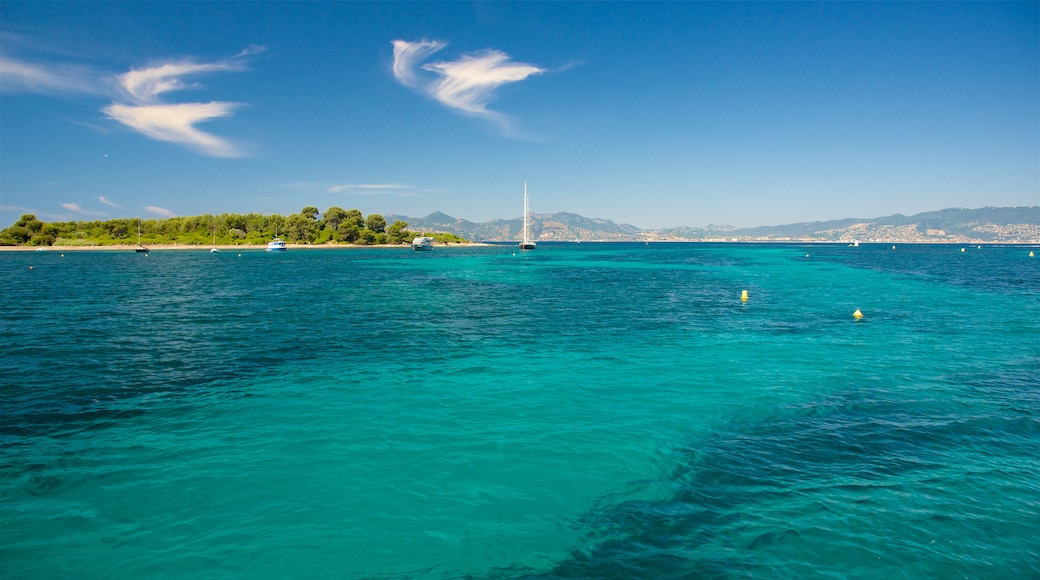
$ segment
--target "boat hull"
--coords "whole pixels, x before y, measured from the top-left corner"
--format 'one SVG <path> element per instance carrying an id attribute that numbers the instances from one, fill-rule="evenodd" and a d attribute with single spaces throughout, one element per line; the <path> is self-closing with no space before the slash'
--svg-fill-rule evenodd
<path id="1" fill-rule="evenodd" d="M 429 251 L 433 249 L 433 238 L 429 237 L 416 237 L 411 244 L 412 249 L 416 251 Z"/>

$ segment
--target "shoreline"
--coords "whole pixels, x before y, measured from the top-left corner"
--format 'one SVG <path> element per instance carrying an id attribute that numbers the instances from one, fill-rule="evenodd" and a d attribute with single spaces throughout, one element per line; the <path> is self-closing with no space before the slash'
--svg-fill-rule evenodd
<path id="1" fill-rule="evenodd" d="M 0 252 L 94 252 L 98 251 L 127 252 L 135 252 L 138 246 L 128 245 L 99 245 L 97 246 L 0 246 Z M 209 252 L 213 247 L 223 252 L 261 252 L 266 251 L 266 246 L 258 245 L 186 245 L 164 244 L 147 246 L 148 251 L 192 251 Z M 898 241 L 861 242 L 861 245 L 932 245 L 968 246 L 973 245 L 996 246 L 1016 246 L 1031 247 L 1040 246 L 1039 242 L 1027 241 L 916 242 Z M 697 241 L 655 240 L 648 243 L 659 244 L 688 243 L 735 244 L 834 245 L 851 245 L 844 241 L 744 240 L 737 241 L 707 240 Z M 350 244 L 289 244 L 287 249 L 298 250 L 338 250 L 391 249 L 411 249 L 411 244 L 354 245 Z M 454 248 L 510 246 L 516 243 L 469 242 L 469 243 L 435 244 L 435 248 Z M 589 241 L 586 243 L 640 243 L 640 241 Z M 574 242 L 555 241 L 549 243 L 574 244 Z"/>
<path id="2" fill-rule="evenodd" d="M 97 246 L 0 246 L 0 252 L 9 251 L 36 252 L 34 251 L 54 252 L 106 251 L 123 252 L 133 252 L 137 250 L 137 246 L 127 245 L 99 245 Z M 266 245 L 175 245 L 163 244 L 146 246 L 148 251 L 201 251 L 208 252 L 215 247 L 222 252 L 243 251 L 266 251 Z M 411 249 L 411 244 L 358 245 L 344 244 L 333 245 L 329 244 L 288 244 L 288 248 L 294 250 L 372 249 L 376 248 L 385 249 L 397 248 L 404 249 Z M 436 244 L 434 248 L 467 247 L 478 247 L 492 245 L 483 243 L 461 243 L 459 244 Z"/>

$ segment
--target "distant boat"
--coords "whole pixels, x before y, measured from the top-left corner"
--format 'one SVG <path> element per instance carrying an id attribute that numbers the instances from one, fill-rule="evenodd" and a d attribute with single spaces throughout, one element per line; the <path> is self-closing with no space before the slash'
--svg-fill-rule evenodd
<path id="1" fill-rule="evenodd" d="M 211 248 L 210 253 L 219 253 L 220 251 L 219 249 L 214 247 L 215 248 Z"/>
<path id="2" fill-rule="evenodd" d="M 430 237 L 420 236 L 414 238 L 411 243 L 412 249 L 416 251 L 429 251 L 433 249 L 434 238 Z"/>
<path id="3" fill-rule="evenodd" d="M 287 243 L 279 238 L 276 238 L 267 244 L 266 251 L 269 252 L 282 252 L 287 251 Z"/>
<path id="4" fill-rule="evenodd" d="M 528 205 L 527 186 L 525 180 L 524 185 L 524 209 L 523 224 L 522 239 L 519 246 L 522 250 L 532 250 L 536 248 L 536 243 L 528 238 L 528 226 L 529 216 Z"/>
<path id="5" fill-rule="evenodd" d="M 859 242 L 858 240 L 854 240 L 852 244 L 850 244 L 850 247 L 859 247 Z"/>
<path id="6" fill-rule="evenodd" d="M 138 247 L 134 250 L 138 253 L 146 253 L 150 250 L 141 244 L 141 221 L 139 218 L 138 229 Z"/>

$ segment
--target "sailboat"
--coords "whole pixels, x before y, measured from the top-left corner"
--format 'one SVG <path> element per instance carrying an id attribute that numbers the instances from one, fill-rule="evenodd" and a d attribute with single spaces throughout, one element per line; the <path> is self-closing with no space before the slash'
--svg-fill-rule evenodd
<path id="1" fill-rule="evenodd" d="M 138 228 L 138 247 L 134 250 L 138 253 L 146 253 L 150 250 L 141 244 L 141 221 L 139 217 Z"/>
<path id="2" fill-rule="evenodd" d="M 519 246 L 522 250 L 534 250 L 537 244 L 528 237 L 528 228 L 529 216 L 528 205 L 527 186 L 525 180 L 524 185 L 524 207 L 523 226 L 522 239 Z"/>

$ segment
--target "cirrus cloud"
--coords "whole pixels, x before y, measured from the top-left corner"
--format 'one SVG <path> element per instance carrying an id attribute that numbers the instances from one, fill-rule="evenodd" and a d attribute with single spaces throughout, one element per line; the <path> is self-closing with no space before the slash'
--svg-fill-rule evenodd
<path id="1" fill-rule="evenodd" d="M 378 195 L 396 193 L 411 189 L 409 185 L 396 183 L 390 183 L 386 184 L 346 184 L 333 186 L 328 188 L 328 193 L 342 193 L 358 195 Z"/>
<path id="2" fill-rule="evenodd" d="M 487 50 L 461 56 L 458 60 L 436 62 L 420 65 L 423 60 L 444 48 L 446 44 L 442 42 L 425 40 L 417 42 L 394 40 L 394 61 L 392 69 L 394 76 L 401 84 L 424 93 L 454 111 L 493 122 L 507 134 L 512 134 L 510 119 L 506 115 L 489 109 L 488 105 L 495 97 L 495 90 L 505 84 L 518 82 L 542 73 L 546 70 L 530 64 L 512 62 L 507 54 L 496 50 Z M 419 71 L 427 71 L 433 75 L 422 75 Z"/>
<path id="3" fill-rule="evenodd" d="M 50 66 L 18 59 L 8 56 L 0 55 L 0 93 L 28 93 L 47 94 L 70 93 L 101 93 L 101 85 L 88 67 L 74 64 L 58 64 Z"/>
<path id="4" fill-rule="evenodd" d="M 52 44 L 38 41 L 32 37 L 0 30 L 0 94 L 23 93 L 53 95 L 84 94 L 103 94 L 105 88 L 99 72 L 76 55 L 64 52 Z"/>
<path id="5" fill-rule="evenodd" d="M 207 133 L 194 126 L 199 123 L 221 117 L 230 116 L 239 103 L 211 102 L 209 103 L 189 103 L 134 106 L 115 103 L 105 108 L 104 112 L 113 119 L 153 139 L 181 144 L 213 157 L 237 157 L 243 154 L 228 140 Z"/>
<path id="6" fill-rule="evenodd" d="M 112 119 L 153 139 L 175 143 L 213 157 L 240 157 L 245 153 L 229 140 L 198 129 L 196 125 L 203 122 L 232 115 L 243 103 L 215 101 L 207 102 L 171 103 L 163 102 L 159 97 L 165 93 L 195 88 L 199 85 L 185 81 L 185 77 L 207 73 L 242 70 L 245 66 L 242 58 L 262 51 L 263 47 L 250 47 L 229 59 L 212 62 L 177 61 L 158 64 L 150 67 L 132 70 L 117 77 L 117 85 L 121 98 L 101 110 Z"/>
<path id="7" fill-rule="evenodd" d="M 217 101 L 175 103 L 163 99 L 168 93 L 201 88 L 192 78 L 205 74 L 244 70 L 247 66 L 247 58 L 263 51 L 264 47 L 250 46 L 231 57 L 203 63 L 189 59 L 169 60 L 115 75 L 101 71 L 96 66 L 72 61 L 79 56 L 31 38 L 0 31 L 0 93 L 109 95 L 113 102 L 100 110 L 111 119 L 152 139 L 179 144 L 206 155 L 218 157 L 239 157 L 245 154 L 239 146 L 226 139 L 199 129 L 197 124 L 232 115 L 243 103 Z"/>
<path id="8" fill-rule="evenodd" d="M 61 205 L 64 209 L 85 215 L 105 216 L 109 214 L 102 212 L 90 210 L 84 208 L 78 203 L 69 203 L 61 203 Z"/>
<path id="9" fill-rule="evenodd" d="M 394 47 L 394 53 L 393 74 L 401 83 L 412 88 L 420 88 L 422 84 L 416 73 L 417 63 L 427 56 L 440 50 L 446 46 L 444 42 L 434 41 L 409 42 L 395 39 L 392 43 Z"/>
<path id="10" fill-rule="evenodd" d="M 129 98 L 136 102 L 145 103 L 155 102 L 159 94 L 172 91 L 193 88 L 198 85 L 185 83 L 180 77 L 207 72 L 236 70 L 235 66 L 227 62 L 207 63 L 196 63 L 190 62 L 167 63 L 144 69 L 132 70 L 119 76 L 119 84 Z"/>
<path id="11" fill-rule="evenodd" d="M 176 214 L 171 210 L 164 208 L 156 206 L 145 206 L 144 209 L 149 212 L 166 217 L 176 217 Z"/>

